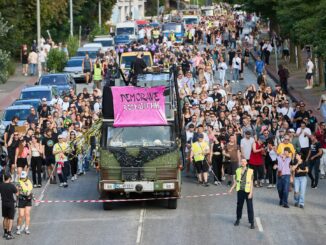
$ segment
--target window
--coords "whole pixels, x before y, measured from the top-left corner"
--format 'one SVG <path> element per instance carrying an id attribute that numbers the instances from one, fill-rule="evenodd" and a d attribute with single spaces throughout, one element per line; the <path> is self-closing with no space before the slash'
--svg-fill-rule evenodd
<path id="1" fill-rule="evenodd" d="M 16 116 L 20 119 L 18 120 L 26 120 L 28 116 L 30 113 L 30 109 L 17 109 L 13 110 L 9 110 L 5 111 L 4 116 L 4 121 L 11 121 L 14 116 Z"/>
<path id="2" fill-rule="evenodd" d="M 20 100 L 21 99 L 40 99 L 45 98 L 48 100 L 46 101 L 51 101 L 52 97 L 51 99 L 51 92 L 49 91 L 23 91 L 21 94 Z"/>

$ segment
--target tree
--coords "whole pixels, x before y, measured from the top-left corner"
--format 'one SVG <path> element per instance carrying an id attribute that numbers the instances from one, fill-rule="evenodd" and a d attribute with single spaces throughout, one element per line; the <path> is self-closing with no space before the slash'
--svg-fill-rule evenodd
<path id="1" fill-rule="evenodd" d="M 10 53 L 4 50 L 0 49 L 0 83 L 4 83 L 7 81 L 8 77 L 8 72 L 10 60 Z M 2 16 L 1 11 L 0 13 L 0 38 L 4 40 L 7 35 L 7 34 L 12 27 L 8 25 L 8 23 Z"/>

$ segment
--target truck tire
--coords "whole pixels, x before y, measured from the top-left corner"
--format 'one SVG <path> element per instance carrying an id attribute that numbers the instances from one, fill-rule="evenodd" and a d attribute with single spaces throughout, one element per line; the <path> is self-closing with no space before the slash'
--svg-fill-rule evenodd
<path id="1" fill-rule="evenodd" d="M 112 210 L 112 207 L 113 203 L 111 202 L 104 202 L 102 203 L 103 205 L 103 210 Z M 105 198 L 102 199 L 109 199 L 107 200 L 112 199 L 112 196 L 108 194 L 107 194 Z"/>
<path id="2" fill-rule="evenodd" d="M 176 209 L 177 207 L 177 201 L 179 200 L 175 199 L 169 199 L 168 202 L 168 207 L 167 205 L 168 209 Z"/>

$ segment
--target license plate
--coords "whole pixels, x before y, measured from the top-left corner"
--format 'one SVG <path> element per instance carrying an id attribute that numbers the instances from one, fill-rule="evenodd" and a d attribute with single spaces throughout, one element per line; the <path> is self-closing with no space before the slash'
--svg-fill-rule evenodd
<path id="1" fill-rule="evenodd" d="M 141 181 L 139 182 L 125 182 L 123 185 L 124 190 L 127 192 L 132 192 L 136 191 L 136 186 L 139 185 L 142 187 L 141 192 L 149 192 L 154 191 L 154 183 L 152 182 Z"/>

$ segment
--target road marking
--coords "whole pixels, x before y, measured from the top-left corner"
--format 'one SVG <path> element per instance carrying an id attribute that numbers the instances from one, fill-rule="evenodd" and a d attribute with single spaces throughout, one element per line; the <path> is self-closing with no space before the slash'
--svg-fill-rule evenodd
<path id="1" fill-rule="evenodd" d="M 256 217 L 256 221 L 258 228 L 259 231 L 262 232 L 264 231 L 263 228 L 261 221 L 259 217 Z"/>
<path id="2" fill-rule="evenodd" d="M 141 209 L 139 221 L 137 232 L 137 234 L 136 245 L 137 245 L 141 244 L 142 232 L 143 223 L 144 219 L 145 209 Z"/>

